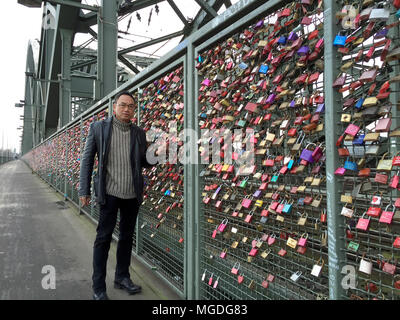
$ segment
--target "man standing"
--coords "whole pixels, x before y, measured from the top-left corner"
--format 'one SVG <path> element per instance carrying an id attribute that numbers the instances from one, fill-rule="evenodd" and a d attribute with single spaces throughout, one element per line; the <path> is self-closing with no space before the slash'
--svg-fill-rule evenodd
<path id="1" fill-rule="evenodd" d="M 89 205 L 91 179 L 96 152 L 98 157 L 98 170 L 94 177 L 94 191 L 100 206 L 100 213 L 93 253 L 93 299 L 98 300 L 108 300 L 106 289 L 106 269 L 109 250 L 113 231 L 116 225 L 118 208 L 120 211 L 119 238 L 117 248 L 117 262 L 113 287 L 126 290 L 130 295 L 141 292 L 141 287 L 134 284 L 130 278 L 129 270 L 133 240 L 134 229 L 139 208 L 143 200 L 143 190 L 144 182 L 142 174 L 142 168 L 151 166 L 146 159 L 147 144 L 144 130 L 138 127 L 131 122 L 136 109 L 135 100 L 129 92 L 122 92 L 116 96 L 114 104 L 115 114 L 107 119 L 91 123 L 81 161 L 80 174 L 79 195 L 82 206 Z"/>

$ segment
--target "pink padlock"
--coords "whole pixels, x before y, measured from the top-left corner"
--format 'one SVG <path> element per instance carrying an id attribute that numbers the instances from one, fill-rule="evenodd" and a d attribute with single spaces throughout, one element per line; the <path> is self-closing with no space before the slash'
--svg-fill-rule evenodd
<path id="1" fill-rule="evenodd" d="M 258 248 L 252 248 L 249 254 L 249 256 L 253 256 L 252 257 L 256 256 L 258 252 Z"/>
<path id="2" fill-rule="evenodd" d="M 228 221 L 228 219 L 224 219 L 221 223 L 218 228 L 218 231 L 222 233 L 225 229 L 227 225 Z"/>
<path id="3" fill-rule="evenodd" d="M 253 212 L 249 213 L 246 217 L 244 221 L 248 223 L 251 223 L 253 215 Z"/>
<path id="4" fill-rule="evenodd" d="M 248 198 L 243 198 L 242 202 L 242 206 L 245 208 L 249 208 L 252 202 L 252 200 Z"/>
<path id="5" fill-rule="evenodd" d="M 395 211 L 395 209 L 394 205 L 390 205 L 390 203 L 385 209 L 385 211 L 383 211 L 379 220 L 379 222 L 389 224 L 391 224 Z M 393 211 L 388 211 L 389 206 L 391 206 L 393 207 Z"/>
<path id="6" fill-rule="evenodd" d="M 336 175 L 339 175 L 343 176 L 346 171 L 346 169 L 342 167 L 341 167 L 337 169 L 336 170 L 334 174 Z"/>
<path id="7" fill-rule="evenodd" d="M 299 240 L 298 243 L 299 246 L 305 247 L 307 242 L 308 237 L 308 233 L 304 234 L 303 234 Z"/>
<path id="8" fill-rule="evenodd" d="M 316 162 L 320 160 L 323 154 L 323 149 L 322 151 L 321 145 L 319 146 L 317 146 L 314 150 L 312 154 L 312 157 Z"/>

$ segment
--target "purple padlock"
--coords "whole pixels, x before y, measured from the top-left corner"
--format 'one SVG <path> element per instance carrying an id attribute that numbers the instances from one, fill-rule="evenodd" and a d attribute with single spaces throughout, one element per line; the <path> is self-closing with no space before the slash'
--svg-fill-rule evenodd
<path id="1" fill-rule="evenodd" d="M 274 102 L 276 97 L 276 95 L 274 94 L 272 94 L 268 96 L 266 103 L 269 104 Z"/>
<path id="2" fill-rule="evenodd" d="M 254 28 L 254 29 L 258 29 L 264 26 L 264 20 L 259 20 L 261 21 L 258 21 Z"/>
<path id="3" fill-rule="evenodd" d="M 315 112 L 317 113 L 321 113 L 324 112 L 325 108 L 325 106 L 323 102 L 322 104 L 318 104 L 317 108 Z"/>
<path id="4" fill-rule="evenodd" d="M 308 144 L 304 150 L 303 148 L 302 154 L 301 152 L 300 158 L 307 161 L 307 162 L 312 163 L 314 162 L 314 160 L 312 156 L 313 152 L 314 151 L 310 150 L 307 149 L 309 145 L 311 145 L 312 144 Z"/>
<path id="5" fill-rule="evenodd" d="M 309 48 L 308 46 L 302 46 L 297 52 L 297 54 L 301 56 L 305 56 L 305 55 L 309 54 L 310 49 Z"/>
<path id="6" fill-rule="evenodd" d="M 258 198 L 261 194 L 261 190 L 256 190 L 253 195 L 253 197 L 254 197 Z"/>
<path id="7" fill-rule="evenodd" d="M 289 37 L 288 35 L 288 40 L 290 41 L 294 41 L 298 39 L 298 37 L 297 33 L 293 32 L 290 32 Z"/>
<path id="8" fill-rule="evenodd" d="M 374 35 L 374 39 L 380 39 L 386 37 L 387 33 L 388 33 L 388 29 L 386 28 L 383 29 L 379 31 Z"/>
<path id="9" fill-rule="evenodd" d="M 295 100 L 292 100 L 290 104 L 290 107 L 295 107 Z"/>

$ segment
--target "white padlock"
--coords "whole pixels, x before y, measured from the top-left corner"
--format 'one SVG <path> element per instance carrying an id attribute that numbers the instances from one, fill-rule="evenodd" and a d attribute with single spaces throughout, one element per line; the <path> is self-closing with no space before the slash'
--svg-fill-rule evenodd
<path id="1" fill-rule="evenodd" d="M 298 271 L 294 273 L 290 278 L 291 280 L 295 282 L 299 279 L 302 274 L 302 272 L 300 271 Z"/>
<path id="2" fill-rule="evenodd" d="M 360 262 L 359 269 L 359 271 L 365 273 L 369 275 L 372 273 L 372 262 L 365 260 L 363 256 Z"/>
<path id="3" fill-rule="evenodd" d="M 321 257 L 314 266 L 313 266 L 311 273 L 313 276 L 318 277 L 320 276 L 322 269 L 324 265 L 324 261 Z"/>

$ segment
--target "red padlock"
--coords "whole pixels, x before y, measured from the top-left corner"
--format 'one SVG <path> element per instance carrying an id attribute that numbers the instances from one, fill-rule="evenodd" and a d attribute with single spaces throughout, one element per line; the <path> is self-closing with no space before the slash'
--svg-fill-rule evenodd
<path id="1" fill-rule="evenodd" d="M 393 245 L 393 247 L 400 249 L 400 237 L 397 237 L 394 242 Z"/>
<path id="2" fill-rule="evenodd" d="M 346 230 L 346 236 L 348 239 L 352 239 L 354 238 L 354 234 L 351 232 L 351 228 L 349 225 Z"/>
<path id="3" fill-rule="evenodd" d="M 397 280 L 394 282 L 394 286 L 396 289 L 400 289 L 400 275 L 396 275 L 394 278 L 394 279 L 399 278 L 399 280 Z"/>
<path id="4" fill-rule="evenodd" d="M 400 178 L 398 174 L 396 173 L 391 179 L 390 183 L 389 184 L 390 187 L 394 189 L 397 189 L 399 184 Z"/>
<path id="5" fill-rule="evenodd" d="M 371 282 L 367 282 L 365 288 L 366 291 L 369 292 L 375 293 L 379 290 L 378 289 L 375 283 Z"/>
<path id="6" fill-rule="evenodd" d="M 325 223 L 327 220 L 327 215 L 325 210 L 324 209 L 321 213 L 320 217 L 320 221 L 323 223 Z"/>

